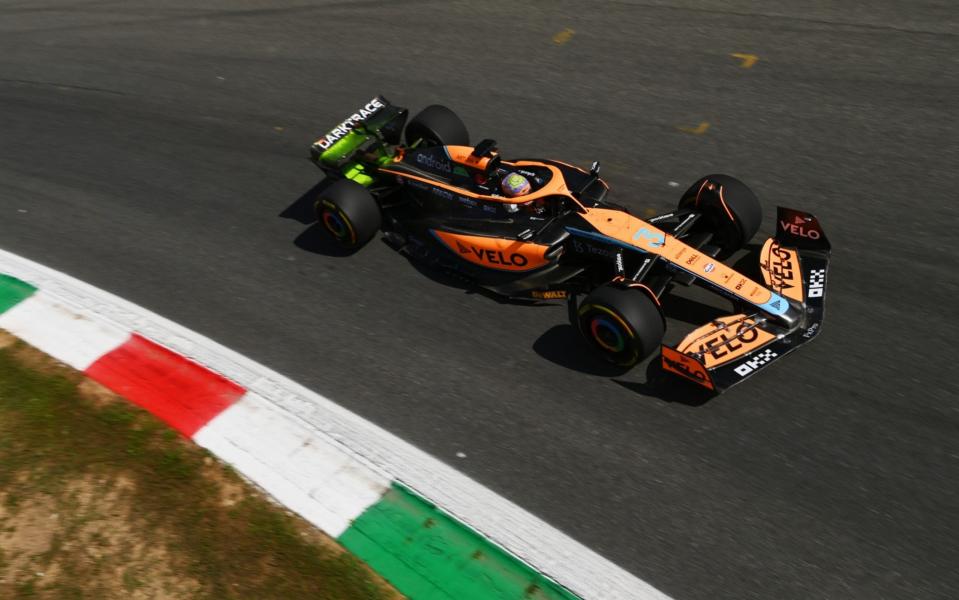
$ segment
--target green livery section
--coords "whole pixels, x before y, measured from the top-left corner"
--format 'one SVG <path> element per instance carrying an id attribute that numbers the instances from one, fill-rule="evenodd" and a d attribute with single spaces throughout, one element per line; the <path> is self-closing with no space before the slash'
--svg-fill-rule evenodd
<path id="1" fill-rule="evenodd" d="M 323 162 L 330 165 L 334 165 L 358 149 L 358 148 L 371 137 L 358 131 L 353 130 L 320 154 L 319 159 Z"/>
<path id="2" fill-rule="evenodd" d="M 360 161 L 350 160 L 351 156 L 358 152 L 364 144 L 370 141 L 373 137 L 360 128 L 352 131 L 320 154 L 318 160 L 323 164 L 333 167 L 345 162 L 340 169 L 343 176 L 367 187 L 373 183 L 375 176 L 374 169 L 369 168 Z M 380 149 L 377 158 L 377 164 L 387 164 L 392 158 Z"/>
<path id="3" fill-rule="evenodd" d="M 380 501 L 369 508 L 340 536 L 339 541 L 412 600 L 579 600 L 577 596 L 545 577 L 403 486 L 394 484 Z"/>
<path id="4" fill-rule="evenodd" d="M 16 278 L 0 274 L 0 313 L 3 313 L 30 296 L 36 292 L 36 288 L 33 286 Z"/>
<path id="5" fill-rule="evenodd" d="M 408 113 L 407 109 L 393 106 L 381 95 L 372 100 L 315 143 L 311 152 L 312 160 L 327 173 L 335 172 L 366 187 L 373 185 L 377 178 L 377 167 L 392 162 L 393 151 L 389 144 L 399 144 L 401 131 Z"/>

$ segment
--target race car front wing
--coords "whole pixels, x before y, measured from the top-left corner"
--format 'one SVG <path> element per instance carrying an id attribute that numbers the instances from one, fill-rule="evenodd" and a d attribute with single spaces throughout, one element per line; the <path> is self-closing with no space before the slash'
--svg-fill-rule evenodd
<path id="1" fill-rule="evenodd" d="M 775 361 L 815 338 L 821 331 L 824 312 L 827 275 L 831 247 L 818 221 L 813 215 L 789 208 L 779 207 L 777 213 L 777 228 L 775 237 L 767 240 L 761 252 L 760 266 L 767 287 L 802 307 L 802 319 L 788 329 L 759 312 L 721 317 L 693 331 L 674 347 L 663 345 L 661 355 L 663 369 L 718 393 L 754 375 Z"/>

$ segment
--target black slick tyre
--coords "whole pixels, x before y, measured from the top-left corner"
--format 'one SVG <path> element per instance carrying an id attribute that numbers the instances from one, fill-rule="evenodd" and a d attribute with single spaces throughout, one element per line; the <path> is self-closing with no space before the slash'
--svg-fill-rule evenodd
<path id="1" fill-rule="evenodd" d="M 679 202 L 679 209 L 695 208 L 703 213 L 703 227 L 714 233 L 713 239 L 710 243 L 721 248 L 718 258 L 724 258 L 746 245 L 751 240 L 758 230 L 762 220 L 762 207 L 755 193 L 741 181 L 731 176 L 722 174 L 713 174 L 701 178 L 688 189 Z"/>
<path id="2" fill-rule="evenodd" d="M 469 135 L 466 127 L 462 120 L 450 109 L 441 105 L 430 105 L 417 114 L 407 125 L 405 129 L 406 144 L 411 146 L 420 140 L 420 147 L 428 147 L 450 145 L 469 146 Z"/>
<path id="3" fill-rule="evenodd" d="M 381 227 L 381 215 L 378 203 L 365 187 L 349 179 L 342 179 L 332 184 L 317 195 L 314 205 L 317 220 L 340 246 L 350 249 L 357 249 L 368 243 Z"/>
<path id="4" fill-rule="evenodd" d="M 577 327 L 587 343 L 607 361 L 621 367 L 629 368 L 644 360 L 660 347 L 665 329 L 665 322 L 659 306 L 650 292 L 644 289 L 606 285 L 594 290 L 587 296 L 577 310 Z"/>

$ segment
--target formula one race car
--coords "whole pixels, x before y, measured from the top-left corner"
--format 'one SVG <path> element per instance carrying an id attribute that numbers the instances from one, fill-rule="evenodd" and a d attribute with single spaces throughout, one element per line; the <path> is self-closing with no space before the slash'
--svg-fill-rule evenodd
<path id="1" fill-rule="evenodd" d="M 681 198 L 675 211 L 643 220 L 607 200 L 608 185 L 601 179 L 597 162 L 588 171 L 553 159 L 503 159 L 491 138 L 470 146 L 466 127 L 451 109 L 432 104 L 407 122 L 408 111 L 377 96 L 312 145 L 311 158 L 334 182 L 316 194 L 316 217 L 339 244 L 350 249 L 365 245 L 382 229 L 386 241 L 410 257 L 462 277 L 486 291 L 511 300 L 566 300 L 572 324 L 606 360 L 629 369 L 660 349 L 663 369 L 718 392 L 742 380 L 816 336 L 821 328 L 830 245 L 815 216 L 793 209 L 779 207 L 776 236 L 765 241 L 760 257 L 761 284 L 721 262 L 750 241 L 762 222 L 760 202 L 745 184 L 727 175 L 707 175 L 693 184 Z M 662 345 L 665 327 L 661 304 L 670 286 L 697 284 L 731 299 L 737 310 L 695 329 L 674 347 Z"/>

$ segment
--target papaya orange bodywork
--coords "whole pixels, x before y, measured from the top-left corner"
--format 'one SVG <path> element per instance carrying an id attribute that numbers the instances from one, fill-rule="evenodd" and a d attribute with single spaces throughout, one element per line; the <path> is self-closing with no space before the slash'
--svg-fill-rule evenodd
<path id="1" fill-rule="evenodd" d="M 482 170 L 486 169 L 488 164 L 492 157 L 488 156 L 479 157 L 473 154 L 474 148 L 467 146 L 454 146 L 445 146 L 446 151 L 452 161 L 475 169 Z"/>
<path id="2" fill-rule="evenodd" d="M 801 265 L 798 253 L 795 249 L 783 247 L 771 237 L 765 242 L 760 255 L 760 265 L 765 283 L 775 291 L 799 302 L 803 301 L 803 291 Z"/>
<path id="3" fill-rule="evenodd" d="M 471 263 L 490 269 L 519 272 L 530 271 L 543 267 L 550 262 L 545 256 L 548 246 L 501 238 L 477 236 L 453 233 L 432 229 L 433 234 L 452 251 Z"/>
<path id="4" fill-rule="evenodd" d="M 769 301 L 772 296 L 770 290 L 742 275 L 733 269 L 664 232 L 653 225 L 618 210 L 594 208 L 581 216 L 586 220 L 600 233 L 630 246 L 638 247 L 647 252 L 657 255 L 751 303 L 759 305 Z"/>
<path id="5" fill-rule="evenodd" d="M 716 389 L 704 365 L 692 357 L 681 353 L 674 349 L 664 345 L 661 349 L 662 368 L 667 371 L 674 373 L 705 387 L 711 390 Z"/>
<path id="6" fill-rule="evenodd" d="M 684 354 L 695 353 L 701 356 L 701 362 L 706 368 L 710 369 L 740 357 L 764 346 L 775 339 L 774 335 L 758 327 L 755 322 L 744 315 L 731 315 L 717 318 L 713 321 L 690 332 L 675 348 Z"/>

